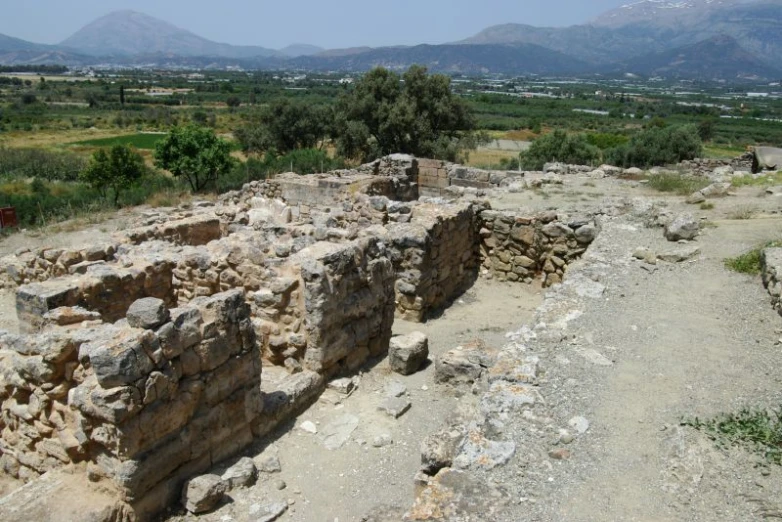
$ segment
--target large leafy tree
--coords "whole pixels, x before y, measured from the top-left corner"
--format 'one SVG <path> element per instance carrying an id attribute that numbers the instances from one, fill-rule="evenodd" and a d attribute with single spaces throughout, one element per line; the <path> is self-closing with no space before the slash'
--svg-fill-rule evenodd
<path id="1" fill-rule="evenodd" d="M 282 98 L 274 101 L 250 118 L 247 124 L 234 133 L 245 151 L 259 153 L 272 151 L 283 154 L 300 149 L 321 148 L 330 133 L 333 117 L 329 108 L 318 104 Z"/>
<path id="2" fill-rule="evenodd" d="M 95 188 L 106 198 L 108 189 L 112 189 L 114 197 L 114 204 L 117 205 L 121 192 L 139 181 L 146 171 L 143 158 L 131 146 L 118 144 L 112 147 L 107 154 L 105 149 L 96 150 L 87 166 L 80 174 L 80 179 Z"/>
<path id="3" fill-rule="evenodd" d="M 191 125 L 174 127 L 166 137 L 157 143 L 155 153 L 155 166 L 169 171 L 173 176 L 185 178 L 194 192 L 200 192 L 210 185 L 215 186 L 218 178 L 227 173 L 233 168 L 234 162 L 230 155 L 230 145 L 224 140 L 218 137 L 212 129 Z"/>
<path id="4" fill-rule="evenodd" d="M 345 156 L 366 159 L 396 152 L 408 153 L 423 157 L 432 157 L 455 160 L 461 152 L 476 144 L 475 121 L 469 109 L 463 101 L 452 93 L 449 78 L 442 75 L 429 75 L 425 67 L 413 66 L 401 76 L 382 68 L 373 69 L 359 81 L 351 92 L 341 98 L 337 107 L 337 138 L 338 150 Z"/>

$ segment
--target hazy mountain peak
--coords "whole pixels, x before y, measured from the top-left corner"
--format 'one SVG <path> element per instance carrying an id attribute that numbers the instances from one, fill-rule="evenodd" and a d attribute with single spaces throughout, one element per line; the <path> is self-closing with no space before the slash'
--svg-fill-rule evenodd
<path id="1" fill-rule="evenodd" d="M 295 43 L 279 50 L 279 52 L 288 57 L 309 56 L 323 52 L 325 49 L 317 46 L 299 43 Z"/>
<path id="2" fill-rule="evenodd" d="M 133 10 L 122 10 L 112 12 L 90 23 L 60 44 L 83 53 L 97 56 L 114 55 L 130 55 L 162 53 L 183 56 L 215 56 L 235 58 L 276 55 L 275 51 L 260 47 L 248 46 L 234 46 L 211 41 L 167 22 Z"/>

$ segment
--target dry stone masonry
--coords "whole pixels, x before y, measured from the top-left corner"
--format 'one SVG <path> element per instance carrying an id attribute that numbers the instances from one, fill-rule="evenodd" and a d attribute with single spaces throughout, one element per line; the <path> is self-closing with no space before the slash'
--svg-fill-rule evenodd
<path id="1" fill-rule="evenodd" d="M 561 283 L 568 264 L 582 255 L 589 244 L 595 239 L 598 232 L 593 220 L 583 218 L 574 218 L 565 223 L 559 220 L 556 212 L 549 212 L 536 215 L 520 215 L 515 213 L 486 210 L 480 214 L 481 253 L 484 260 L 484 267 L 501 280 L 530 282 L 541 273 L 545 286 Z"/>
<path id="2" fill-rule="evenodd" d="M 149 211 L 136 226 L 118 235 L 114 243 L 77 250 L 49 248 L 20 252 L 1 261 L 4 286 L 15 289 L 20 332 L 0 332 L 0 465 L 4 472 L 31 483 L 48 470 L 68 470 L 116 492 L 118 520 L 149 520 L 179 500 L 186 482 L 184 501 L 193 513 L 210 508 L 224 481 L 187 481 L 240 452 L 311 403 L 334 378 L 352 375 L 368 360 L 386 354 L 391 343 L 394 368 L 405 375 L 416 371 L 428 360 L 427 338 L 418 335 L 390 340 L 394 317 L 421 323 L 463 293 L 481 274 L 512 282 L 529 282 L 541 276 L 547 286 L 562 282 L 569 264 L 582 255 L 599 231 L 592 217 L 560 219 L 556 212 L 496 212 L 476 194 L 519 181 L 519 174 L 483 171 L 395 154 L 354 170 L 306 176 L 287 174 L 224 195 L 219 201 L 168 211 Z M 468 358 L 436 361 L 443 382 L 480 378 L 494 362 Z M 383 411 L 394 418 L 404 414 L 411 404 L 396 395 L 384 403 Z M 448 199 L 419 197 L 422 190 L 450 188 Z"/>

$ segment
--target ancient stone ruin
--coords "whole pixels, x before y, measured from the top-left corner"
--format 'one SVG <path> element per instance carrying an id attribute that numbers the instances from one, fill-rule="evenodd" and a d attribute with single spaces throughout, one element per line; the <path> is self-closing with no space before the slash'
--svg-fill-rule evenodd
<path id="1" fill-rule="evenodd" d="M 76 250 L 46 248 L 18 253 L 3 260 L 2 285 L 15 289 L 20 333 L 0 333 L 0 466 L 4 472 L 28 482 L 52 486 L 52 478 L 38 479 L 49 470 L 68 469 L 121 500 L 101 515 L 106 520 L 148 520 L 178 502 L 185 482 L 246 448 L 317 399 L 332 378 L 351 375 L 369 360 L 387 354 L 395 316 L 419 323 L 445 307 L 482 276 L 519 284 L 539 279 L 547 286 L 563 282 L 569 264 L 579 258 L 599 234 L 593 215 L 561 217 L 555 212 L 496 211 L 479 196 L 481 192 L 524 182 L 521 174 L 484 171 L 396 154 L 355 170 L 305 176 L 290 174 L 251 184 L 212 203 L 205 202 L 152 218 L 146 226 L 122 232 L 113 243 Z"/>

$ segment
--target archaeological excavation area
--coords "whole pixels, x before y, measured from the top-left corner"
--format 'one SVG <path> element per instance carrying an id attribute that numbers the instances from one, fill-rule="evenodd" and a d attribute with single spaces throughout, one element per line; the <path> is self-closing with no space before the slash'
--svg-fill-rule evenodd
<path id="1" fill-rule="evenodd" d="M 58 519 L 45 505 L 57 506 L 64 496 L 90 493 L 91 502 L 70 506 L 72 520 L 153 520 L 180 509 L 181 499 L 189 512 L 211 511 L 210 495 L 218 497 L 239 479 L 209 483 L 208 471 L 242 456 L 252 446 L 289 425 L 328 388 L 352 387 L 351 380 L 367 363 L 387 356 L 391 344 L 390 364 L 402 375 L 414 373 L 427 361 L 426 337 L 417 333 L 391 340 L 394 319 L 419 324 L 442 313 L 481 277 L 509 284 L 557 285 L 598 234 L 593 215 L 561 217 L 554 211 L 495 211 L 481 193 L 524 181 L 521 173 L 488 172 L 398 155 L 353 170 L 308 176 L 290 174 L 246 185 L 241 191 L 150 218 L 148 223 L 116 233 L 112 242 L 72 248 L 32 248 L 3 259 L 3 286 L 14 293 L 18 331 L 0 333 L 1 401 L 0 464 L 4 473 L 27 484 L 0 503 L 3 520 Z M 398 403 L 388 405 L 389 415 L 399 417 L 409 405 Z M 188 500 L 187 488 L 209 490 L 202 499 Z M 450 378 L 459 379 L 465 368 L 456 368 Z M 535 371 L 528 363 L 518 371 Z M 32 507 L 28 495 L 40 499 Z"/>
<path id="2" fill-rule="evenodd" d="M 284 174 L 208 201 L 171 209 L 143 210 L 105 241 L 87 245 L 49 244 L 22 249 L 2 259 L 0 280 L 15 309 L 1 311 L 8 331 L 0 331 L 0 520 L 183 521 L 501 521 L 702 520 L 755 520 L 782 512 L 780 470 L 738 450 L 718 446 L 686 421 L 778 401 L 781 323 L 782 248 L 758 250 L 760 277 L 729 272 L 724 261 L 782 235 L 778 192 L 730 182 L 745 175 L 743 162 L 701 161 L 678 167 L 712 184 L 687 198 L 652 191 L 636 171 L 551 164 L 542 172 L 487 171 L 396 154 L 356 169 L 305 176 Z"/>

